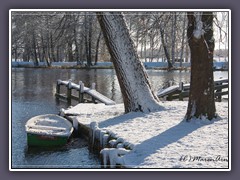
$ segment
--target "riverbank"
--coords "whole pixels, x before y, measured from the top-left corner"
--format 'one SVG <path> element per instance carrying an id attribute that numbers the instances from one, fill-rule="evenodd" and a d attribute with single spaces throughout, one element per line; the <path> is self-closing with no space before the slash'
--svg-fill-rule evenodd
<path id="1" fill-rule="evenodd" d="M 38 66 L 35 66 L 33 62 L 25 62 L 13 61 L 11 64 L 12 67 L 17 68 L 46 68 L 50 69 L 54 68 L 63 69 L 113 69 L 114 67 L 112 63 L 113 62 L 99 62 L 95 65 L 89 67 L 85 64 L 81 65 L 77 65 L 77 63 L 75 62 L 53 62 L 52 61 L 51 66 L 47 66 L 44 62 L 40 62 Z M 167 62 L 143 62 L 143 66 L 144 65 L 146 69 L 165 70 L 169 70 Z M 219 71 L 224 71 L 228 70 L 228 62 L 214 62 L 214 70 Z M 174 67 L 170 69 L 173 70 L 190 70 L 190 63 L 184 62 L 181 66 L 179 62 L 175 62 Z"/>
<path id="2" fill-rule="evenodd" d="M 67 110 L 63 110 L 60 112 L 73 121 L 79 123 L 80 128 L 89 139 L 91 143 L 90 146 L 95 146 L 95 150 L 99 151 L 103 166 L 114 168 L 118 167 L 125 168 L 149 168 L 158 170 L 161 169 L 179 169 L 186 168 L 203 169 L 216 168 L 226 170 L 230 168 L 229 159 L 229 131 L 228 108 L 228 102 L 216 102 L 216 106 L 218 117 L 211 121 L 203 119 L 195 119 L 190 122 L 183 121 L 187 108 L 187 101 L 175 101 L 167 102 L 160 103 L 165 108 L 161 111 L 144 114 L 140 112 L 132 112 L 125 115 L 123 104 L 119 104 L 111 106 L 107 106 L 103 104 L 79 104 Z"/>

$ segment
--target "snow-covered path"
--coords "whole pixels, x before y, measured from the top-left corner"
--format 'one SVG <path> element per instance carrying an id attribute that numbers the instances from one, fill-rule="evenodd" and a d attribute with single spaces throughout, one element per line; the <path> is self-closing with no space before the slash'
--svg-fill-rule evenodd
<path id="1" fill-rule="evenodd" d="M 190 122 L 185 122 L 184 119 L 187 107 L 187 101 L 167 101 L 160 104 L 166 109 L 162 111 L 145 114 L 139 112 L 135 112 L 124 114 L 124 109 L 123 104 L 108 106 L 101 104 L 80 104 L 70 109 L 65 111 L 65 113 L 78 113 L 77 120 L 82 124 L 89 126 L 91 122 L 97 122 L 100 129 L 107 130 L 115 133 L 117 137 L 123 138 L 125 142 L 128 142 L 134 145 L 134 149 L 123 157 L 124 166 L 130 168 L 225 168 L 229 168 L 229 149 L 228 145 L 229 141 L 228 104 L 227 102 L 216 103 L 216 107 L 219 117 L 212 121 L 195 119 Z"/>

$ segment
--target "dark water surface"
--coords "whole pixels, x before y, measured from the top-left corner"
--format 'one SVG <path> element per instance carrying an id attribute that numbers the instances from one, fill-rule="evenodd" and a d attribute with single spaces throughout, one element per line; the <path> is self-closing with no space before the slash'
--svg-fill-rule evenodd
<path id="1" fill-rule="evenodd" d="M 99 159 L 88 151 L 87 142 L 82 139 L 74 138 L 65 146 L 60 148 L 52 148 L 48 149 L 38 148 L 28 148 L 26 141 L 25 124 L 27 120 L 36 115 L 51 113 L 52 114 L 57 114 L 61 108 L 67 108 L 67 104 L 63 102 L 57 102 L 55 98 L 56 86 L 57 79 L 65 80 L 72 79 L 73 82 L 78 83 L 81 79 L 88 88 L 94 81 L 96 84 L 96 89 L 100 92 L 118 103 L 122 102 L 121 94 L 115 71 L 111 69 L 80 70 L 72 69 L 45 69 L 23 68 L 12 68 L 12 84 L 11 82 L 12 91 L 12 163 L 11 161 L 12 168 L 100 168 L 100 164 Z M 149 79 L 155 92 L 166 85 L 169 81 L 173 84 L 177 84 L 181 81 L 188 84 L 190 80 L 190 72 L 181 72 L 177 71 L 169 72 L 158 70 L 148 70 Z M 220 77 L 227 78 L 228 76 L 228 72 L 214 72 L 215 79 Z M 73 105 L 78 104 L 75 101 Z"/>

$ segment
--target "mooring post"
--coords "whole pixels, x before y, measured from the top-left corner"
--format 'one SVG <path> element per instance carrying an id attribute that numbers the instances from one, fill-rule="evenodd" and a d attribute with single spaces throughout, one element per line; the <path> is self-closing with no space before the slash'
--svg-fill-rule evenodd
<path id="1" fill-rule="evenodd" d="M 56 89 L 56 95 L 57 99 L 59 99 L 60 91 L 61 80 L 57 80 Z"/>
<path id="2" fill-rule="evenodd" d="M 55 95 L 56 99 L 56 103 L 59 104 L 60 96 L 60 92 L 61 80 L 57 80 L 56 87 L 56 91 Z"/>
<path id="3" fill-rule="evenodd" d="M 83 103 L 84 101 L 83 94 L 84 96 L 84 83 L 81 81 L 79 81 L 79 103 Z"/>
<path id="4" fill-rule="evenodd" d="M 95 90 L 96 84 L 97 83 L 92 83 L 91 89 Z M 96 101 L 96 100 L 92 95 L 92 102 L 95 103 Z"/>
<path id="5" fill-rule="evenodd" d="M 72 84 L 71 80 L 71 78 L 68 82 L 67 89 L 67 103 L 70 104 L 71 104 L 71 96 L 72 86 L 71 82 Z"/>

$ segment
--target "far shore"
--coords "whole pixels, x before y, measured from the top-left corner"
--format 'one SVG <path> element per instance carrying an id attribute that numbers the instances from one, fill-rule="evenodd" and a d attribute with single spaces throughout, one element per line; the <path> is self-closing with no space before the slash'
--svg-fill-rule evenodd
<path id="1" fill-rule="evenodd" d="M 11 65 L 12 68 L 38 68 L 57 69 L 114 69 L 112 62 L 100 62 L 95 65 L 89 66 L 88 66 L 85 64 L 81 65 L 77 65 L 76 62 L 54 62 L 50 65 L 52 66 L 48 66 L 43 62 L 39 62 L 41 63 L 37 66 L 32 62 L 23 62 L 13 61 Z M 143 66 L 144 65 L 146 69 L 161 70 L 176 70 L 187 71 L 191 69 L 190 67 L 190 63 L 186 62 L 182 63 L 182 65 L 178 62 L 175 63 L 173 67 L 169 69 L 167 65 L 167 62 L 143 62 Z M 228 71 L 228 62 L 214 62 L 214 71 Z"/>

